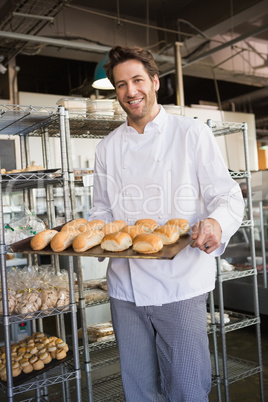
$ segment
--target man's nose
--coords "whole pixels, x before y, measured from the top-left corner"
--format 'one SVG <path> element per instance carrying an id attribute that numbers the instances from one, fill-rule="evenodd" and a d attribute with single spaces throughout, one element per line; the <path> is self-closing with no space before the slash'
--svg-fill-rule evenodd
<path id="1" fill-rule="evenodd" d="M 130 97 L 136 96 L 134 95 L 137 93 L 137 89 L 135 85 L 131 83 L 129 85 L 128 83 L 127 90 L 127 95 Z"/>

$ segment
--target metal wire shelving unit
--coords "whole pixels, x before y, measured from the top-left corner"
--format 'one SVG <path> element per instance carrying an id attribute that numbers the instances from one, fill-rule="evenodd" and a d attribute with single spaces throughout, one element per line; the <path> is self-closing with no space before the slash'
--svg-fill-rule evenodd
<path id="1" fill-rule="evenodd" d="M 25 203 L 31 203 L 31 198 L 29 194 L 29 189 L 38 187 L 46 189 L 47 195 L 48 219 L 51 228 L 55 226 L 54 206 L 52 192 L 54 185 L 64 186 L 64 200 L 66 221 L 70 216 L 68 173 L 67 166 L 64 109 L 11 105 L 1 105 L 0 110 L 0 134 L 20 135 L 22 173 L 14 174 L 0 175 L 0 240 L 1 262 L 1 275 L 3 314 L 1 318 L 1 324 L 4 329 L 6 357 L 7 383 L 0 382 L 0 390 L 7 395 L 8 401 L 13 401 L 16 395 L 35 390 L 37 400 L 40 400 L 40 392 L 42 388 L 46 394 L 48 386 L 62 384 L 63 401 L 68 398 L 69 388 L 69 381 L 75 380 L 76 398 L 78 402 L 82 401 L 81 390 L 81 373 L 79 359 L 75 296 L 74 289 L 74 269 L 71 259 L 68 265 L 70 300 L 69 305 L 62 307 L 20 315 L 9 315 L 8 304 L 8 294 L 5 255 L 9 247 L 5 245 L 3 218 L 2 191 L 23 191 Z M 45 373 L 34 376 L 28 381 L 27 379 L 18 384 L 12 376 L 11 345 L 10 324 L 32 319 L 34 330 L 37 323 L 41 332 L 43 328 L 42 320 L 50 316 L 54 316 L 58 319 L 57 328 L 61 338 L 65 340 L 65 331 L 63 313 L 70 314 L 71 318 L 73 348 L 72 355 L 72 362 L 64 362 L 58 366 L 54 364 Z M 43 155 L 45 170 L 41 172 L 25 172 L 29 155 L 28 156 L 27 137 L 34 132 L 38 132 L 42 137 Z M 61 171 L 48 169 L 49 159 L 48 126 L 56 127 L 60 137 L 61 151 Z M 52 258 L 55 268 L 59 269 L 58 259 Z M 29 266 L 32 261 L 29 255 Z"/>
<path id="2" fill-rule="evenodd" d="M 260 319 L 258 295 L 258 288 L 255 249 L 254 236 L 254 225 L 252 209 L 251 180 L 249 161 L 247 129 L 246 123 L 221 122 L 214 122 L 208 119 L 207 123 L 215 136 L 230 135 L 236 133 L 242 133 L 245 159 L 245 172 L 230 172 L 231 177 L 236 180 L 239 179 L 245 179 L 247 184 L 248 194 L 248 218 L 242 222 L 241 228 L 247 228 L 250 232 L 250 250 L 252 265 L 245 267 L 241 267 L 237 266 L 233 271 L 227 272 L 221 272 L 220 257 L 216 258 L 217 271 L 216 274 L 217 279 L 216 283 L 218 294 L 218 299 L 220 320 L 217 325 L 215 318 L 214 300 L 213 293 L 211 294 L 210 305 L 212 317 L 212 323 L 208 328 L 208 332 L 213 334 L 214 355 L 212 357 L 212 365 L 214 373 L 213 378 L 213 385 L 217 387 L 219 402 L 224 398 L 226 402 L 230 401 L 229 385 L 234 382 L 252 375 L 259 374 L 260 396 L 262 402 L 265 400 L 264 391 L 261 340 Z M 224 310 L 224 282 L 236 279 L 244 278 L 242 277 L 252 277 L 252 282 L 254 305 L 254 315 L 248 315 Z M 255 326 L 256 330 L 257 358 L 256 356 L 257 363 L 254 363 L 232 357 L 228 355 L 226 339 L 228 332 L 238 330 L 250 326 Z M 227 313 L 231 319 L 229 323 L 224 323 L 224 315 Z M 217 334 L 220 334 L 221 348 L 221 355 L 219 352 Z"/>

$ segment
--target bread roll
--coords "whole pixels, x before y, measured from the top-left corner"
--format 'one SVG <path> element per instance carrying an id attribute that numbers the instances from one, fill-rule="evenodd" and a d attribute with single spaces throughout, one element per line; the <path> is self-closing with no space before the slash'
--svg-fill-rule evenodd
<path id="1" fill-rule="evenodd" d="M 74 229 L 76 230 L 81 226 L 88 223 L 88 221 L 84 218 L 80 218 L 73 220 L 65 224 L 61 229 L 61 231 L 68 231 Z"/>
<path id="2" fill-rule="evenodd" d="M 51 362 L 52 360 L 52 356 L 46 351 L 44 352 L 39 354 L 39 359 L 43 361 L 44 364 L 47 364 Z"/>
<path id="3" fill-rule="evenodd" d="M 133 240 L 133 250 L 134 250 L 140 253 L 148 254 L 155 253 L 159 251 L 163 248 L 163 243 L 161 237 L 154 233 L 144 233 L 146 234 L 141 234 L 136 236 Z"/>
<path id="4" fill-rule="evenodd" d="M 176 242 L 179 239 L 180 235 L 177 226 L 171 225 L 162 225 L 164 226 L 160 226 L 154 230 L 154 233 L 160 236 L 164 245 L 172 244 Z"/>
<path id="5" fill-rule="evenodd" d="M 101 243 L 102 239 L 103 239 L 104 235 L 103 231 L 99 230 L 91 230 L 91 231 L 78 234 L 74 240 L 72 245 L 74 250 L 74 251 L 79 252 L 77 253 L 83 252 Z"/>
<path id="6" fill-rule="evenodd" d="M 80 232 L 76 230 L 70 232 L 66 230 L 67 231 L 62 231 L 57 233 L 53 238 L 50 244 L 51 247 L 54 252 L 61 252 L 71 246 L 75 238 Z"/>
<path id="7" fill-rule="evenodd" d="M 22 371 L 26 374 L 27 374 L 31 373 L 34 369 L 31 363 L 27 362 L 29 363 L 23 366 L 25 367 L 22 367 Z"/>
<path id="8" fill-rule="evenodd" d="M 34 236 L 33 237 L 30 242 L 31 248 L 34 250 L 41 250 L 45 248 L 51 241 L 53 238 L 58 232 L 58 231 L 52 229 L 48 229 L 38 233 Z"/>
<path id="9" fill-rule="evenodd" d="M 129 248 L 132 244 L 132 240 L 131 236 L 127 233 L 121 232 L 114 232 L 116 233 L 111 233 L 106 235 L 103 239 L 101 243 L 101 248 L 108 251 L 117 252 L 125 250 Z"/>
<path id="10" fill-rule="evenodd" d="M 56 358 L 57 360 L 61 360 L 65 358 L 67 354 L 66 353 L 64 349 L 57 349 L 56 354 Z"/>
<path id="11" fill-rule="evenodd" d="M 82 225 L 77 229 L 81 232 L 83 232 L 93 230 L 98 230 L 102 228 L 105 224 L 105 222 L 101 220 L 93 220 L 89 222 L 88 222 L 83 225 Z"/>
<path id="12" fill-rule="evenodd" d="M 37 359 L 34 363 L 30 363 L 33 365 L 34 370 L 42 370 L 45 366 L 43 361 L 37 358 Z"/>
<path id="13" fill-rule="evenodd" d="M 126 222 L 125 222 L 121 220 L 116 220 L 107 224 L 102 227 L 102 230 L 104 233 L 106 235 L 120 231 L 123 227 L 127 226 Z"/>
<path id="14" fill-rule="evenodd" d="M 142 226 L 144 228 L 145 232 L 153 232 L 156 227 L 158 227 L 158 223 L 155 220 L 151 219 L 140 219 L 135 222 L 135 225 Z"/>
<path id="15" fill-rule="evenodd" d="M 132 239 L 139 234 L 145 233 L 145 228 L 144 230 L 143 226 L 135 225 L 129 225 L 131 226 L 127 226 L 122 229 L 121 228 L 121 232 L 128 233 L 131 237 Z"/>
<path id="16" fill-rule="evenodd" d="M 53 359 L 56 359 L 56 355 L 57 349 L 55 345 L 52 345 L 48 347 L 48 351 Z"/>
<path id="17" fill-rule="evenodd" d="M 185 219 L 177 218 L 173 218 L 175 219 L 171 219 L 166 222 L 166 225 L 173 225 L 177 227 L 179 231 L 180 235 L 180 236 L 184 235 L 188 233 L 190 229 L 190 225 L 188 221 Z"/>

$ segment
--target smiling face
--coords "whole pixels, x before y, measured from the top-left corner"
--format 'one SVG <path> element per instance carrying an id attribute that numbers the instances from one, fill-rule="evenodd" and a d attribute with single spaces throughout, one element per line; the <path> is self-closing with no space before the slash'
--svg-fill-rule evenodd
<path id="1" fill-rule="evenodd" d="M 127 114 L 128 116 L 128 123 L 142 133 L 143 129 L 148 122 L 155 118 L 159 111 L 159 108 L 157 104 L 156 92 L 159 88 L 159 80 L 156 74 L 152 80 L 149 76 L 143 65 L 140 61 L 133 59 L 119 64 L 114 67 L 113 72 L 117 97 L 120 104 Z"/>

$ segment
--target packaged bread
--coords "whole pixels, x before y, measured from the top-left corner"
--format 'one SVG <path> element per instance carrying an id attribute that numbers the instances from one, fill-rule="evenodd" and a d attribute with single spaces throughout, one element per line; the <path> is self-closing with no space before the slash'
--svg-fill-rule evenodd
<path id="1" fill-rule="evenodd" d="M 48 246 L 53 238 L 58 232 L 57 230 L 49 229 L 42 231 L 33 236 L 30 242 L 30 245 L 32 249 L 37 251 L 40 250 L 44 249 L 47 245 Z"/>
<path id="2" fill-rule="evenodd" d="M 121 232 L 128 233 L 131 237 L 132 239 L 139 234 L 145 233 L 145 230 L 143 226 L 135 225 L 128 225 L 130 226 L 125 226 L 122 230 L 121 228 Z"/>
<path id="3" fill-rule="evenodd" d="M 102 228 L 105 224 L 105 222 L 101 220 L 92 220 L 80 226 L 79 226 L 78 230 L 81 232 L 84 232 L 92 230 L 98 230 Z"/>
<path id="4" fill-rule="evenodd" d="M 88 221 L 84 218 L 78 218 L 66 223 L 61 229 L 61 231 L 68 231 L 73 229 L 78 230 L 80 226 L 81 226 L 88 223 Z"/>
<path id="5" fill-rule="evenodd" d="M 107 299 L 108 297 L 108 295 L 106 291 L 99 289 L 95 288 L 97 289 L 86 289 L 84 292 L 84 296 L 85 302 L 90 303 L 96 303 Z M 79 300 L 79 296 L 77 292 L 75 295 L 75 300 L 77 304 Z"/>
<path id="6" fill-rule="evenodd" d="M 158 223 L 155 220 L 151 219 L 140 219 L 135 222 L 135 225 L 140 226 L 142 226 L 144 228 L 145 232 L 153 232 L 156 227 L 158 227 Z"/>
<path id="7" fill-rule="evenodd" d="M 180 234 L 177 227 L 173 225 L 164 225 L 156 228 L 153 233 L 154 233 L 161 237 L 164 246 L 165 245 L 172 244 L 176 242 L 179 239 L 180 235 Z"/>
<path id="8" fill-rule="evenodd" d="M 121 220 L 116 220 L 107 224 L 102 227 L 102 231 L 103 231 L 105 235 L 109 235 L 108 234 L 120 231 L 123 227 L 127 226 L 126 222 L 125 222 Z"/>
<path id="9" fill-rule="evenodd" d="M 72 231 L 67 230 L 65 231 L 61 231 L 56 234 L 53 238 L 50 244 L 51 247 L 54 252 L 61 252 L 71 246 L 75 238 L 80 232 L 76 230 L 72 230 Z"/>
<path id="10" fill-rule="evenodd" d="M 146 234 L 141 234 L 136 236 L 133 240 L 133 250 L 134 250 L 140 253 L 148 254 L 155 253 L 159 251 L 163 248 L 163 243 L 161 237 L 154 233 L 144 233 Z"/>
<path id="11" fill-rule="evenodd" d="M 121 232 L 114 232 L 116 233 L 111 233 L 105 236 L 104 237 L 101 242 L 101 248 L 107 251 L 118 252 L 128 249 L 132 244 L 132 240 L 131 236 L 127 233 Z"/>
<path id="12" fill-rule="evenodd" d="M 97 230 L 92 230 L 87 232 L 81 233 L 76 236 L 73 242 L 72 246 L 75 252 L 79 252 L 77 253 L 83 252 L 96 246 L 100 244 L 104 236 L 104 232 L 96 229 Z"/>
<path id="13" fill-rule="evenodd" d="M 171 219 L 166 222 L 166 225 L 173 225 L 177 227 L 179 232 L 180 236 L 187 234 L 190 230 L 190 225 L 188 221 L 189 220 L 178 218 L 173 218 L 175 219 Z"/>
<path id="14" fill-rule="evenodd" d="M 114 339 L 114 332 L 113 327 L 111 322 L 106 322 L 102 323 L 92 324 L 87 327 L 87 331 L 88 337 L 90 342 L 96 342 L 105 341 L 109 340 Z M 78 337 L 82 339 L 82 329 L 81 327 L 78 331 Z"/>

